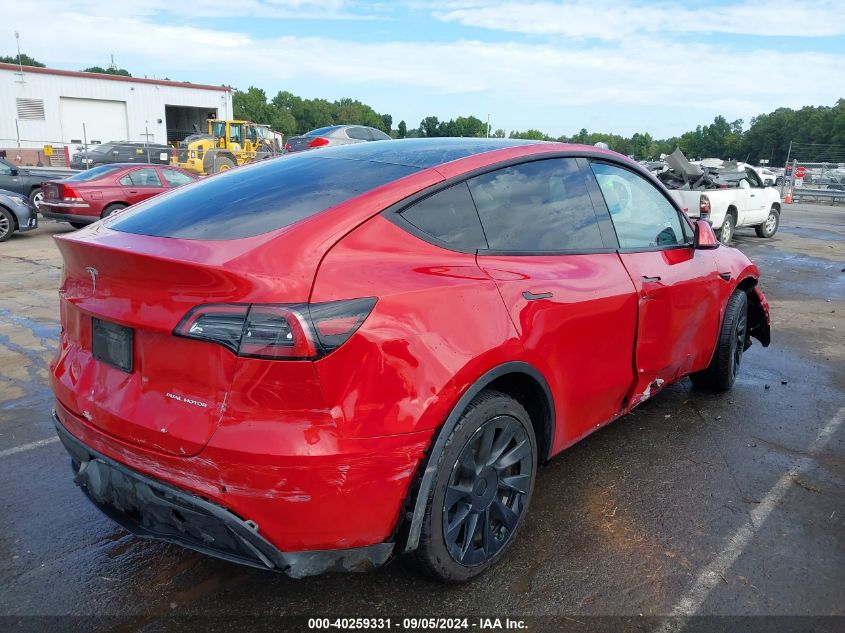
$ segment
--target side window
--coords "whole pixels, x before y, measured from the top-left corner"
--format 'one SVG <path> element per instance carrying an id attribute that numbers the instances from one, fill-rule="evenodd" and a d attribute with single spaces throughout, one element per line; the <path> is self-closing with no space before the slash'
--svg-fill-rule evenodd
<path id="1" fill-rule="evenodd" d="M 373 140 L 389 140 L 392 138 L 388 134 L 376 129 L 372 129 L 370 130 Z"/>
<path id="2" fill-rule="evenodd" d="M 461 183 L 438 192 L 426 198 L 403 211 L 401 215 L 406 221 L 423 232 L 458 249 L 471 251 L 488 248 L 481 225 L 466 183 Z"/>
<path id="3" fill-rule="evenodd" d="M 141 168 L 131 172 L 120 179 L 120 184 L 126 186 L 151 187 L 161 187 L 162 185 L 155 169 L 151 168 Z"/>
<path id="4" fill-rule="evenodd" d="M 12 168 L 7 165 L 3 163 L 0 163 L 0 175 L 7 175 L 5 176 L 11 175 Z"/>
<path id="5" fill-rule="evenodd" d="M 762 182 L 758 175 L 754 170 L 746 168 L 746 177 L 749 183 L 752 188 L 758 188 L 762 187 Z"/>
<path id="6" fill-rule="evenodd" d="M 230 142 L 235 143 L 242 144 L 242 129 L 241 124 L 230 124 Z"/>
<path id="7" fill-rule="evenodd" d="M 368 141 L 371 140 L 371 136 L 369 132 L 366 128 L 362 127 L 351 127 L 346 130 L 347 136 L 352 139 Z"/>
<path id="8" fill-rule="evenodd" d="M 640 176 L 623 168 L 603 163 L 591 163 L 592 167 L 610 214 L 621 248 L 644 248 L 683 245 L 689 240 L 677 211 L 656 187 Z"/>
<path id="9" fill-rule="evenodd" d="M 502 169 L 475 177 L 468 182 L 490 249 L 522 252 L 543 251 L 590 250 L 604 247 L 595 213 L 581 173 L 574 158 L 564 158 L 535 161 Z"/>

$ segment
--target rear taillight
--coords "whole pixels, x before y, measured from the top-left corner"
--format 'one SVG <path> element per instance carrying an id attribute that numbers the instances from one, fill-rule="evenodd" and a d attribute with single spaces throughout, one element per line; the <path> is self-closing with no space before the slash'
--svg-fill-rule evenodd
<path id="1" fill-rule="evenodd" d="M 286 143 L 288 144 L 285 144 L 285 151 L 291 151 L 292 149 L 292 147 L 290 143 Z"/>
<path id="2" fill-rule="evenodd" d="M 699 219 L 708 219 L 710 215 L 711 211 L 711 205 L 709 197 L 705 194 L 700 194 Z"/>
<path id="3" fill-rule="evenodd" d="M 76 190 L 69 186 L 64 184 L 59 184 L 59 196 L 63 201 L 68 202 L 78 202 L 83 200 L 80 194 Z"/>
<path id="4" fill-rule="evenodd" d="M 329 144 L 329 140 L 321 137 L 317 137 L 308 143 L 308 147 L 317 147 L 324 146 Z"/>
<path id="5" fill-rule="evenodd" d="M 376 302 L 375 298 L 358 299 L 310 304 L 211 304 L 198 306 L 187 313 L 174 331 L 173 335 L 216 343 L 243 357 L 270 359 L 313 360 L 326 355 L 347 341 L 371 312 Z"/>

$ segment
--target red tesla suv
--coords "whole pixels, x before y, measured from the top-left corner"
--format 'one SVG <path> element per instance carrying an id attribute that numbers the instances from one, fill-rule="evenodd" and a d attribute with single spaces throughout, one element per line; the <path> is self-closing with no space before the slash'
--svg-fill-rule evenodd
<path id="1" fill-rule="evenodd" d="M 502 558 L 524 519 L 540 464 L 685 376 L 713 389 L 730 389 L 752 337 L 769 344 L 768 306 L 758 286 L 758 270 L 741 252 L 720 246 L 707 222 L 691 223 L 657 180 L 635 163 L 613 152 L 577 145 L 473 139 L 418 139 L 352 145 L 298 154 L 228 172 L 156 198 L 81 231 L 56 238 L 65 263 L 60 293 L 62 332 L 51 370 L 57 432 L 72 457 L 75 480 L 102 511 L 137 535 L 177 543 L 218 557 L 300 577 L 325 571 L 367 569 L 409 552 L 426 572 L 446 581 L 466 581 Z"/>
<path id="2" fill-rule="evenodd" d="M 61 180 L 50 181 L 43 184 L 44 197 L 38 209 L 45 218 L 68 222 L 75 228 L 81 228 L 115 212 L 154 196 L 197 180 L 196 175 L 174 166 L 131 163 L 117 163 L 95 167 Z"/>

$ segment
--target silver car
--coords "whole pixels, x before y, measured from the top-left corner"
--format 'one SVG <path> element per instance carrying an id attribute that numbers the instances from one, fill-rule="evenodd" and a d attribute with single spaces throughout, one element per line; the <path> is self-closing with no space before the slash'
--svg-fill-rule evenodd
<path id="1" fill-rule="evenodd" d="M 8 190 L 0 189 L 0 242 L 8 240 L 15 231 L 23 232 L 35 229 L 38 225 L 37 210 L 33 203 L 25 196 Z"/>
<path id="2" fill-rule="evenodd" d="M 312 130 L 303 135 L 289 138 L 285 147 L 287 153 L 296 152 L 333 146 L 371 141 L 390 140 L 390 136 L 375 128 L 357 125 L 333 125 Z"/>

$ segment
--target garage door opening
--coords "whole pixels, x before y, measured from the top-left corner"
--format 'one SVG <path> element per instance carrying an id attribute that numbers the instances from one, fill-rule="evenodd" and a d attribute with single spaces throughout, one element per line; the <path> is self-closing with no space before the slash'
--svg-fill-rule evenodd
<path id="1" fill-rule="evenodd" d="M 167 144 L 176 144 L 192 134 L 207 132 L 207 119 L 217 118 L 217 110 L 213 108 L 202 108 L 183 106 L 165 105 Z"/>

